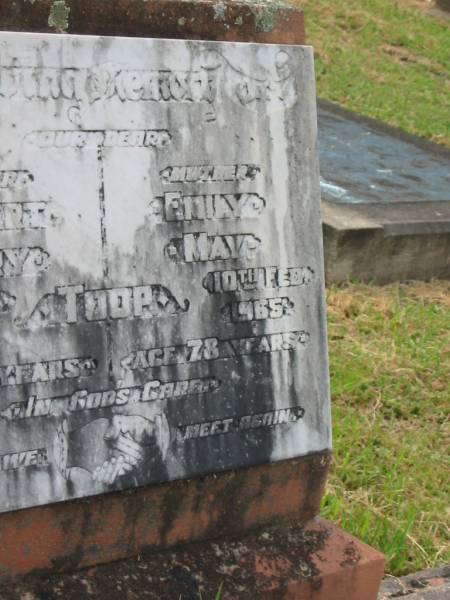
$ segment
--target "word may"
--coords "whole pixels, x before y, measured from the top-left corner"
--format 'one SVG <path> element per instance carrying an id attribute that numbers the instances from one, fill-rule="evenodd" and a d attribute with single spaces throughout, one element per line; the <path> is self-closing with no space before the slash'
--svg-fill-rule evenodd
<path id="1" fill-rule="evenodd" d="M 44 361 L 24 364 L 13 364 L 0 366 L 0 387 L 11 386 L 34 383 L 72 379 L 91 376 L 97 368 L 97 361 L 92 358 L 88 357 L 86 358 L 71 358 L 59 360 Z"/>
<path id="2" fill-rule="evenodd" d="M 26 170 L 0 170 L 0 189 L 5 188 L 21 188 L 26 186 L 34 180 L 34 176 L 30 172 Z"/>
<path id="3" fill-rule="evenodd" d="M 158 215 L 162 213 L 166 221 L 183 221 L 240 218 L 253 218 L 259 216 L 265 207 L 265 200 L 255 193 L 232 194 L 207 194 L 192 196 L 184 196 L 179 192 L 166 192 L 163 198 L 158 198 L 150 204 L 154 214 Z"/>
<path id="4" fill-rule="evenodd" d="M 71 147 L 75 148 L 116 147 L 150 147 L 161 148 L 167 146 L 171 139 L 170 133 L 166 130 L 58 130 L 54 131 L 36 131 L 26 136 L 25 140 L 30 145 L 41 148 L 48 148 L 52 147 L 59 148 Z"/>
<path id="5" fill-rule="evenodd" d="M 304 267 L 282 268 L 272 266 L 270 267 L 261 267 L 209 272 L 203 280 L 203 287 L 210 293 L 216 293 L 273 289 L 305 285 L 309 284 L 312 280 L 315 272 L 308 266 Z"/>
<path id="6" fill-rule="evenodd" d="M 189 309 L 189 302 L 186 298 L 182 307 L 169 290 L 161 285 L 144 285 L 119 288 L 85 290 L 84 285 L 56 286 L 54 294 L 47 294 L 40 299 L 30 316 L 22 325 L 31 328 L 83 321 L 99 321 L 138 318 L 150 318 L 167 315 L 173 315 L 185 312 Z"/>
<path id="7" fill-rule="evenodd" d="M 238 165 L 215 165 L 193 166 L 169 166 L 160 172 L 160 176 L 164 183 L 207 182 L 242 181 L 249 180 L 254 180 L 256 175 L 261 171 L 260 167 L 252 164 L 240 164 Z"/>
<path id="8" fill-rule="evenodd" d="M 186 425 L 177 427 L 177 440 L 180 441 L 202 438 L 263 428 L 269 428 L 288 423 L 296 423 L 304 417 L 305 412 L 304 408 L 298 406 L 293 407 L 249 415 L 240 416 L 232 418 L 227 418 Z"/>
<path id="9" fill-rule="evenodd" d="M 41 248 L 37 247 L 22 247 L 18 248 L 8 248 L 0 249 L 0 278 L 8 278 L 22 276 L 34 276 L 46 270 L 49 266 L 49 254 Z"/>
<path id="10" fill-rule="evenodd" d="M 175 71 L 163 70 L 159 71 L 127 70 L 118 65 L 108 64 L 87 69 L 8 66 L 0 67 L 0 97 L 34 99 L 57 99 L 62 98 L 93 103 L 99 100 L 107 100 L 116 97 L 121 101 L 188 102 L 212 102 L 215 97 L 215 88 L 207 73 L 203 71 Z"/>
<path id="11" fill-rule="evenodd" d="M 180 364 L 231 358 L 246 355 L 254 355 L 282 351 L 293 351 L 299 346 L 306 346 L 310 336 L 307 331 L 294 331 L 290 332 L 277 333 L 245 338 L 229 339 L 208 338 L 189 340 L 184 345 L 138 350 L 133 352 L 121 361 L 122 368 L 129 371 Z"/>
<path id="12" fill-rule="evenodd" d="M 12 453 L 0 456 L 0 472 L 13 471 L 24 469 L 31 467 L 35 467 L 39 468 L 48 466 L 48 457 L 46 448 L 35 449 L 16 453 Z"/>
<path id="13" fill-rule="evenodd" d="M 151 380 L 142 386 L 138 386 L 90 392 L 86 390 L 78 390 L 69 396 L 49 398 L 39 398 L 33 395 L 24 402 L 13 403 L 2 412 L 0 416 L 8 420 L 21 420 L 31 418 L 67 415 L 79 412 L 109 408 L 131 404 L 177 399 L 185 396 L 203 394 L 216 391 L 222 383 L 213 377 L 173 381 L 163 383 L 158 380 Z"/>
<path id="14" fill-rule="evenodd" d="M 13 203 L 8 203 L 0 204 L 0 230 L 44 229 L 49 225 L 56 225 L 59 219 L 53 214 L 49 210 L 46 202 L 40 201 L 33 202 Z"/>
<path id="15" fill-rule="evenodd" d="M 199 262 L 236 259 L 251 259 L 255 258 L 256 253 L 262 241 L 252 234 L 215 235 L 209 237 L 207 233 L 201 232 L 202 233 L 184 234 L 182 238 L 178 238 L 170 240 L 170 244 L 165 247 L 166 254 L 170 259 L 177 260 L 182 260 L 186 262 Z"/>
<path id="16" fill-rule="evenodd" d="M 287 296 L 278 298 L 256 299 L 245 301 L 237 301 L 228 303 L 222 308 L 221 313 L 225 321 L 230 322 L 244 322 L 256 320 L 278 319 L 286 315 L 292 314 L 294 305 Z"/>

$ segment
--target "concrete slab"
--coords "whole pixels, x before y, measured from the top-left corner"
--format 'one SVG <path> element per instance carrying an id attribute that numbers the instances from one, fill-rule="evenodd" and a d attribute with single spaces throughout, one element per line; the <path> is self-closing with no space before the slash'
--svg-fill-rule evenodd
<path id="1" fill-rule="evenodd" d="M 343 204 L 365 204 L 370 203 L 385 204 L 408 202 L 450 202 L 450 151 L 443 147 L 348 110 L 326 101 L 319 100 L 318 109 L 320 164 L 322 177 L 321 188 L 323 199 Z"/>
<path id="2" fill-rule="evenodd" d="M 450 279 L 450 203 L 440 202 L 391 204 L 391 205 L 372 204 L 346 205 L 322 201 L 322 209 L 326 280 L 328 284 L 354 280 L 384 284 L 396 281 L 442 279 Z"/>
<path id="3" fill-rule="evenodd" d="M 434 144 L 326 102 L 319 101 L 319 131 L 321 172 L 322 212 L 327 283 L 338 283 L 349 280 L 371 281 L 381 284 L 397 281 L 440 279 L 450 278 L 450 151 Z"/>

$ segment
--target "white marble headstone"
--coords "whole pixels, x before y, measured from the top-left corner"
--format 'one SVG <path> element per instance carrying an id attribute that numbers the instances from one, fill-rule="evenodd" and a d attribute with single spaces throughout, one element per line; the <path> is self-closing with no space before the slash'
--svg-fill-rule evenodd
<path id="1" fill-rule="evenodd" d="M 330 448 L 330 424 L 317 155 L 315 97 L 312 51 L 310 47 L 11 33 L 0 33 L 0 512 L 15 509 L 300 456 Z"/>

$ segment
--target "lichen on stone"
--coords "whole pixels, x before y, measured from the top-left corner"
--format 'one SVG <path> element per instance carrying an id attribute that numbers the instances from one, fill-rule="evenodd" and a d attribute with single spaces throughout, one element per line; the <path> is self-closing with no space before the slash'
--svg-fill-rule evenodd
<path id="1" fill-rule="evenodd" d="M 278 0 L 260 0 L 254 4 L 259 4 L 259 10 L 255 11 L 255 22 L 257 31 L 264 32 L 271 32 L 276 27 L 278 19 L 278 11 L 282 8 L 286 7 L 285 3 Z"/>
<path id="2" fill-rule="evenodd" d="M 213 5 L 214 13 L 214 20 L 219 21 L 225 21 L 226 17 L 225 16 L 226 7 L 224 3 L 220 2 Z"/>
<path id="3" fill-rule="evenodd" d="M 289 1 L 285 0 L 244 0 L 246 4 L 250 5 L 251 9 L 255 16 L 255 22 L 257 31 L 262 32 L 270 32 L 276 27 L 278 19 L 277 14 L 280 9 L 285 9 L 291 7 Z"/>
<path id="4" fill-rule="evenodd" d="M 49 15 L 48 22 L 49 26 L 55 28 L 56 30 L 63 31 L 67 30 L 69 23 L 69 19 L 70 7 L 66 6 L 65 0 L 55 0 L 51 8 Z"/>

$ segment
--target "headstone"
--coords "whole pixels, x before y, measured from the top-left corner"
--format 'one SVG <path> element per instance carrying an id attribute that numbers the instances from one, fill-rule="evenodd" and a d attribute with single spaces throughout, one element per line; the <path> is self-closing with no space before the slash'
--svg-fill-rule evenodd
<path id="1" fill-rule="evenodd" d="M 315 96 L 312 51 L 309 47 L 34 34 L 4 33 L 0 35 L 0 125 L 2 142 L 0 180 L 0 512 L 306 455 L 331 448 L 316 136 Z"/>

